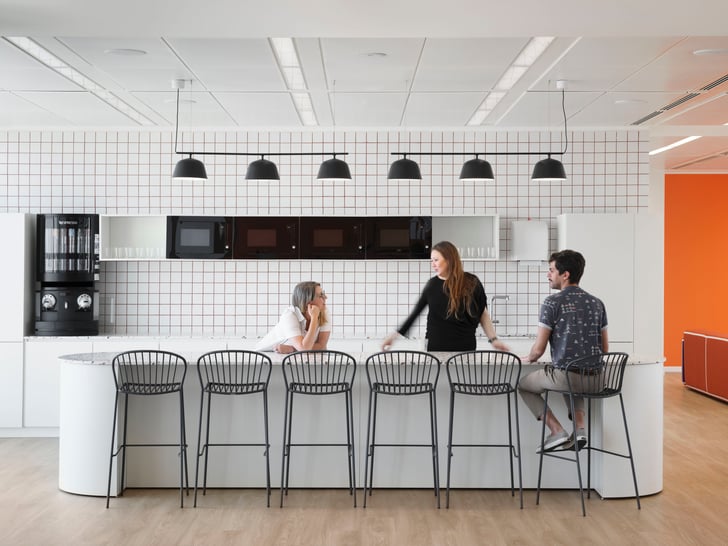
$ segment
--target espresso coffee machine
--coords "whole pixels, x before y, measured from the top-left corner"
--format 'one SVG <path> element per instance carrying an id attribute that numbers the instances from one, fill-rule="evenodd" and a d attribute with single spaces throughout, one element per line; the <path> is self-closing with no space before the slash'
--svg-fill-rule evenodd
<path id="1" fill-rule="evenodd" d="M 67 336 L 98 335 L 98 293 L 94 287 L 95 281 L 99 280 L 99 215 L 73 214 L 46 214 L 37 216 L 37 276 L 35 333 L 39 336 Z"/>

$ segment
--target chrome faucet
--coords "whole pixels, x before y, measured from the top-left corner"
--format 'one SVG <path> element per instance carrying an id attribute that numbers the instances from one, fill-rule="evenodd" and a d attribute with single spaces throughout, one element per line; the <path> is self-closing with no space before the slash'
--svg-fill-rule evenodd
<path id="1" fill-rule="evenodd" d="M 509 302 L 510 296 L 506 294 L 494 294 L 491 298 L 490 316 L 493 324 L 498 324 L 499 320 L 495 318 L 496 302 L 500 300 L 505 302 Z"/>

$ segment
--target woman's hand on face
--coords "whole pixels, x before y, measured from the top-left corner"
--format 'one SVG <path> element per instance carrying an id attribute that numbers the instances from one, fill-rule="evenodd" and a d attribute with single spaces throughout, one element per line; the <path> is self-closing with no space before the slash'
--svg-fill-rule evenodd
<path id="1" fill-rule="evenodd" d="M 309 303 L 307 309 L 307 311 L 311 319 L 318 318 L 320 314 L 321 309 L 317 306 L 311 303 Z"/>

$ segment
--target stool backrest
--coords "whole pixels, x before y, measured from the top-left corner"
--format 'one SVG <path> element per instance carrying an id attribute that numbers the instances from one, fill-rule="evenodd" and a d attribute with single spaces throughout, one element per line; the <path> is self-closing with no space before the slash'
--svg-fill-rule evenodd
<path id="1" fill-rule="evenodd" d="M 629 354 L 621 352 L 608 352 L 597 355 L 591 355 L 572 360 L 566 367 L 569 390 L 576 385 L 577 377 L 579 381 L 578 388 L 585 396 L 595 398 L 604 398 L 620 394 L 622 387 L 624 374 Z"/>
<path id="2" fill-rule="evenodd" d="M 155 350 L 134 350 L 121 353 L 115 356 L 112 362 L 112 367 L 117 390 L 132 394 L 162 394 L 181 390 L 186 376 L 187 364 L 186 360 L 181 356 L 172 352 Z"/>
<path id="3" fill-rule="evenodd" d="M 417 394 L 436 390 L 441 364 L 438 358 L 429 353 L 417 351 L 397 350 L 399 351 L 386 351 L 373 354 L 366 359 L 365 367 L 370 389 L 383 393 L 399 395 Z"/>
<path id="4" fill-rule="evenodd" d="M 299 391 L 319 394 L 336 393 L 351 389 L 356 372 L 356 360 L 350 355 L 344 352 L 329 350 L 313 350 L 309 351 L 301 351 L 289 354 L 283 359 L 282 368 L 287 391 L 293 387 Z"/>
<path id="5" fill-rule="evenodd" d="M 517 387 L 521 371 L 521 359 L 513 353 L 499 351 L 485 350 L 483 351 L 468 351 L 451 356 L 446 362 L 446 370 L 452 391 L 473 394 L 500 394 L 508 392 L 514 392 Z"/>
<path id="6" fill-rule="evenodd" d="M 199 357 L 197 369 L 201 388 L 205 391 L 220 394 L 243 394 L 261 392 L 266 389 L 269 383 L 272 367 L 272 360 L 266 355 L 255 351 L 239 350 L 219 350 L 209 352 Z"/>

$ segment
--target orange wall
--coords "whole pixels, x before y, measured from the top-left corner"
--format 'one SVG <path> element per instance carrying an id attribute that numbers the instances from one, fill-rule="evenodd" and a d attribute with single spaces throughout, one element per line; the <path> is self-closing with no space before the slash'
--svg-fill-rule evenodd
<path id="1" fill-rule="evenodd" d="M 665 178 L 665 189 L 664 316 L 664 349 L 668 367 L 681 365 L 681 342 L 683 330 L 708 330 L 728 335 L 728 175 L 669 174 Z"/>

